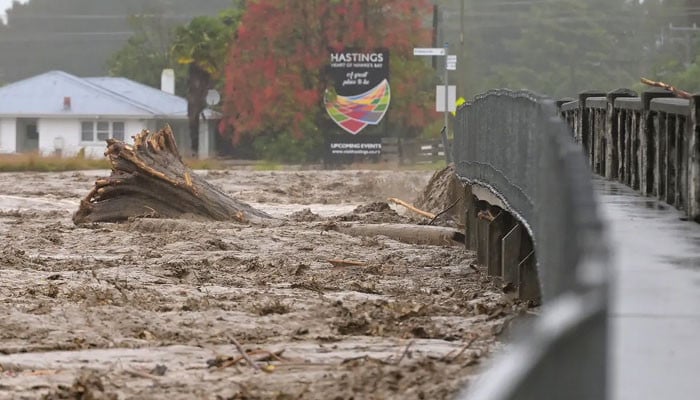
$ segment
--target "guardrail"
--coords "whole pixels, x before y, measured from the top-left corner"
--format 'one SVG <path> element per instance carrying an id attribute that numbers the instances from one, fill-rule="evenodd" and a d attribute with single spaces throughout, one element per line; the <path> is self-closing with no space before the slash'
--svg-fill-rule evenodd
<path id="1" fill-rule="evenodd" d="M 527 92 L 497 90 L 483 94 L 459 109 L 455 128 L 454 155 L 457 174 L 465 184 L 467 246 L 477 251 L 477 258 L 488 267 L 489 273 L 517 286 L 521 298 L 534 299 L 542 295 L 542 316 L 535 321 L 532 331 L 479 379 L 469 391 L 462 394 L 463 398 L 479 400 L 534 399 L 604 399 L 606 395 L 606 349 L 609 267 L 603 227 L 597 213 L 588 165 L 579 147 L 574 143 L 570 129 L 560 117 L 555 101 Z"/>
<path id="2" fill-rule="evenodd" d="M 580 94 L 578 100 L 559 100 L 560 114 L 573 129 L 574 138 L 583 145 L 584 152 L 593 171 L 609 179 L 617 180 L 639 191 L 645 195 L 653 196 L 685 212 L 688 218 L 700 222 L 700 127 L 698 123 L 700 112 L 700 96 L 694 96 L 691 100 L 674 98 L 672 93 L 664 90 L 650 90 L 639 95 L 627 89 L 619 89 L 610 93 L 588 92 Z"/>

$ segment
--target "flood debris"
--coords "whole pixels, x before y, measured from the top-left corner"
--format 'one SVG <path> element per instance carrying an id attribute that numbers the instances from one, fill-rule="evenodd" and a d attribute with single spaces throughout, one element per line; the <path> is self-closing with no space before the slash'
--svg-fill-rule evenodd
<path id="1" fill-rule="evenodd" d="M 247 222 L 270 218 L 267 214 L 233 198 L 194 173 L 183 161 L 179 153 L 172 130 L 168 125 L 156 133 L 145 130 L 135 136 L 133 146 L 119 140 L 111 138 L 107 140 L 107 149 L 105 153 L 109 160 L 112 169 L 109 177 L 97 179 L 93 188 L 81 202 L 73 217 L 73 223 L 80 224 L 99 222 L 119 222 L 134 218 L 180 218 L 185 217 L 208 220 L 221 220 Z"/>
<path id="2" fill-rule="evenodd" d="M 658 81 L 654 81 L 643 77 L 639 80 L 644 84 L 650 86 L 662 88 L 672 93 L 677 97 L 685 99 L 692 99 L 692 94 L 686 91 L 677 88 L 671 85 L 664 82 Z"/>
<path id="3" fill-rule="evenodd" d="M 60 385 L 54 390 L 42 396 L 42 400 L 118 400 L 118 394 L 106 390 L 103 380 L 103 376 L 99 373 L 95 371 L 85 371 L 76 378 L 71 386 Z"/>
<path id="4" fill-rule="evenodd" d="M 348 223 L 344 224 L 333 224 L 330 229 L 353 236 L 383 236 L 406 243 L 413 244 L 417 244 L 443 246 L 456 246 L 463 245 L 465 235 L 460 231 L 447 227 L 423 225 L 403 224 L 357 224 Z"/>
<path id="5" fill-rule="evenodd" d="M 432 173 L 417 171 L 231 171 L 207 174 L 206 179 L 225 193 L 272 216 L 271 222 L 243 224 L 235 220 L 201 221 L 167 218 L 129 218 L 118 224 L 93 223 L 74 225 L 70 217 L 85 191 L 85 182 L 98 179 L 98 173 L 84 171 L 85 179 L 76 180 L 66 173 L 0 174 L 0 184 L 9 196 L 41 200 L 36 207 L 0 215 L 0 233 L 5 240 L 0 260 L 5 261 L 0 289 L 0 312 L 5 316 L 0 331 L 4 343 L 0 353 L 3 395 L 12 398 L 76 399 L 85 392 L 104 398 L 174 400 L 198 398 L 301 399 L 355 398 L 450 399 L 479 374 L 481 362 L 501 347 L 501 331 L 528 306 L 504 291 L 502 283 L 487 276 L 484 266 L 474 265 L 474 254 L 458 245 L 410 244 L 385 235 L 354 236 L 334 229 L 338 226 L 396 224 L 406 228 L 443 228 L 448 232 L 461 230 L 451 226 L 418 226 L 427 219 L 388 205 L 385 198 L 398 196 L 417 204 L 410 194 L 421 194 Z M 87 366 L 102 381 L 81 378 Z M 447 200 L 430 211 L 441 211 L 454 201 Z M 44 375 L 33 375 L 30 371 L 52 371 Z M 238 350 L 229 335 L 238 341 L 243 351 Z M 245 361 L 244 352 L 258 368 Z"/>
<path id="6" fill-rule="evenodd" d="M 393 198 L 387 198 L 388 201 L 399 205 L 404 207 L 413 212 L 420 215 L 431 219 L 435 218 L 435 214 L 419 209 L 416 207 L 400 199 L 391 197 Z"/>

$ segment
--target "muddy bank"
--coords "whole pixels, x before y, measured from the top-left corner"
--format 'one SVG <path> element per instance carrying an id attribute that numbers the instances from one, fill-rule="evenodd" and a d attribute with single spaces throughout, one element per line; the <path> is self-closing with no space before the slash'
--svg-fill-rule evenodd
<path id="1" fill-rule="evenodd" d="M 509 319 L 525 309 L 507 296 L 473 262 L 473 254 L 460 248 L 404 244 L 385 237 L 353 237 L 328 229 L 329 224 L 351 221 L 373 223 L 412 223 L 425 222 L 383 203 L 388 196 L 414 201 L 432 174 L 423 172 L 357 171 L 209 171 L 207 179 L 232 195 L 280 219 L 264 226 L 168 220 L 139 220 L 121 224 L 98 224 L 76 227 L 69 218 L 96 178 L 105 171 L 53 174 L 22 173 L 0 174 L 0 277 L 0 313 L 4 318 L 0 333 L 0 398 L 76 398 L 76 394 L 89 392 L 95 398 L 190 399 L 330 399 L 449 398 L 477 372 L 484 359 L 500 346 L 498 336 Z M 240 355 L 231 340 L 236 340 L 263 364 L 260 371 L 233 360 Z"/>

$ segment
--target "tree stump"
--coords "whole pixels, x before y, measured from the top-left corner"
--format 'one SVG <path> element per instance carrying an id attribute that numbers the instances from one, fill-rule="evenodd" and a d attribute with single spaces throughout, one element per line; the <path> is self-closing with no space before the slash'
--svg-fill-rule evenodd
<path id="1" fill-rule="evenodd" d="M 110 177 L 97 179 L 94 187 L 81 202 L 79 208 L 73 216 L 73 223 L 78 224 L 97 222 L 117 222 L 139 217 L 172 218 L 190 217 L 209 220 L 231 220 L 241 222 L 252 222 L 272 218 L 269 215 L 229 196 L 197 175 L 184 164 L 178 151 L 171 127 L 167 126 L 155 134 L 145 130 L 136 136 L 132 146 L 115 139 L 107 139 L 107 149 L 105 154 L 109 159 L 112 171 Z"/>

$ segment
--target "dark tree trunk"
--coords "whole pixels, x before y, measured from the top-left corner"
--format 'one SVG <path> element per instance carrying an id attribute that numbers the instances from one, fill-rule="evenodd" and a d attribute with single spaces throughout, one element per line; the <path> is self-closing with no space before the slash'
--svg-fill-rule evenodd
<path id="1" fill-rule="evenodd" d="M 172 218 L 191 217 L 212 220 L 232 220 L 240 222 L 254 222 L 270 218 L 269 215 L 233 198 L 195 174 L 183 163 L 178 151 L 172 130 L 167 126 L 162 130 L 154 134 L 144 131 L 137 135 L 133 146 L 117 140 L 109 139 L 106 154 L 112 166 L 112 171 L 110 177 L 97 179 L 94 187 L 81 203 L 72 220 L 76 224 L 99 222 L 117 222 L 138 217 L 149 217 Z"/>
<path id="2" fill-rule="evenodd" d="M 204 110 L 206 106 L 206 96 L 211 84 L 211 78 L 210 74 L 192 62 L 189 66 L 188 77 L 188 90 L 187 94 L 188 106 L 188 120 L 191 144 L 191 148 L 192 156 L 197 157 L 199 150 L 199 127 L 200 115 Z"/>

